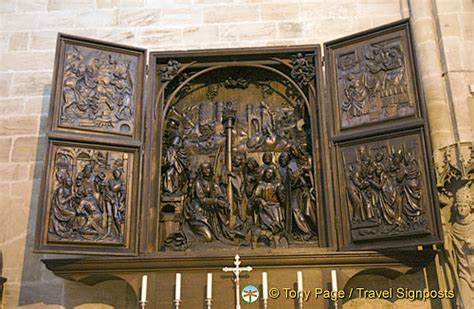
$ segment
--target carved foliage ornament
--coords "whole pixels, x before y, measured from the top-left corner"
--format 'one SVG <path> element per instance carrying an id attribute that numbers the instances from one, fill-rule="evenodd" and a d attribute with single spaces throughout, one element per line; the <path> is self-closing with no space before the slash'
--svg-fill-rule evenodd
<path id="1" fill-rule="evenodd" d="M 129 154 L 115 151 L 106 151 L 83 148 L 67 147 L 63 146 L 55 149 L 51 197 L 49 202 L 50 212 L 48 235 L 49 241 L 72 242 L 91 242 L 107 244 L 124 244 L 124 232 L 129 205 L 128 200 L 129 190 L 127 182 L 129 175 Z"/>
<path id="2" fill-rule="evenodd" d="M 292 56 L 291 60 L 292 68 L 291 73 L 291 77 L 302 87 L 308 85 L 311 80 L 315 77 L 316 71 L 314 65 L 309 61 L 307 59 L 303 53 L 297 53 L 296 55 Z"/>
<path id="3" fill-rule="evenodd" d="M 62 82 L 59 122 L 60 126 L 131 135 L 134 128 L 135 101 L 137 96 L 137 57 L 129 55 L 75 45 L 67 44 L 65 50 L 64 70 Z"/>

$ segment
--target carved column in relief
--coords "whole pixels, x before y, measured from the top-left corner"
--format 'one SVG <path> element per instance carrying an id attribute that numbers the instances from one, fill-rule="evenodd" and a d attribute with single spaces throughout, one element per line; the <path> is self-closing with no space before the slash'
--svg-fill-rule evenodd
<path id="1" fill-rule="evenodd" d="M 441 148 L 436 154 L 435 158 L 437 177 L 437 183 L 442 210 L 443 222 L 446 235 L 445 246 L 445 253 L 448 258 L 448 263 L 452 272 L 453 280 L 458 292 L 458 296 L 456 301 L 458 308 L 472 308 L 472 301 L 471 296 L 474 290 L 473 282 L 474 278 L 472 270 L 474 266 L 474 216 L 472 213 L 474 209 L 474 188 L 473 184 L 474 176 L 474 156 L 472 143 L 460 143 Z"/>

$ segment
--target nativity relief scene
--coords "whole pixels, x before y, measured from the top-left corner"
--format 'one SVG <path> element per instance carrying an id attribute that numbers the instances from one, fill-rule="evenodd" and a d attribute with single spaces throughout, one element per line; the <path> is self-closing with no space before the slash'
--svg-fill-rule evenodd
<path id="1" fill-rule="evenodd" d="M 129 174 L 130 154 L 113 151 L 105 151 L 92 149 L 63 146 L 56 146 L 55 151 L 54 171 L 52 176 L 53 190 L 50 194 L 50 203 L 51 207 L 48 234 L 49 241 L 60 242 L 75 242 L 113 244 L 123 244 L 125 235 L 127 214 L 129 206 L 129 187 L 127 181 Z"/>
<path id="2" fill-rule="evenodd" d="M 303 245 L 318 246 L 317 200 L 318 196 L 315 174 L 314 147 L 311 132 L 311 114 L 308 108 L 308 84 L 315 79 L 315 69 L 310 62 L 310 58 L 298 53 L 287 62 L 287 66 L 276 63 L 288 71 L 283 77 L 261 67 L 243 66 L 228 66 L 209 70 L 205 74 L 191 66 L 186 71 L 177 60 L 170 60 L 162 66 L 159 77 L 170 89 L 164 91 L 165 96 L 160 181 L 160 236 L 163 240 L 161 246 L 162 250 L 180 250 L 206 248 L 264 247 L 279 248 Z"/>

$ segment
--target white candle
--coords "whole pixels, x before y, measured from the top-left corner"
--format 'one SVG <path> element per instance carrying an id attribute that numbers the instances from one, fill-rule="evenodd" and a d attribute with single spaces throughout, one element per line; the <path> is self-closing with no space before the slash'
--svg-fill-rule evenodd
<path id="1" fill-rule="evenodd" d="M 337 291 L 338 287 L 337 289 L 337 274 L 336 270 L 331 270 L 332 289 L 332 291 Z"/>
<path id="2" fill-rule="evenodd" d="M 180 295 L 181 291 L 181 273 L 176 273 L 175 288 L 175 298 L 176 300 L 180 300 L 181 299 Z"/>
<path id="3" fill-rule="evenodd" d="M 142 277 L 141 292 L 141 299 L 139 299 L 143 302 L 145 302 L 147 297 L 147 275 L 143 275 Z"/>
<path id="4" fill-rule="evenodd" d="M 262 299 L 266 300 L 267 298 L 268 300 L 268 289 L 267 274 L 266 272 L 262 272 Z"/>
<path id="5" fill-rule="evenodd" d="M 297 281 L 298 291 L 303 291 L 303 280 L 302 271 L 298 271 L 297 274 Z"/>
<path id="6" fill-rule="evenodd" d="M 208 299 L 212 299 L 212 273 L 208 273 L 207 276 L 207 289 L 206 298 Z"/>

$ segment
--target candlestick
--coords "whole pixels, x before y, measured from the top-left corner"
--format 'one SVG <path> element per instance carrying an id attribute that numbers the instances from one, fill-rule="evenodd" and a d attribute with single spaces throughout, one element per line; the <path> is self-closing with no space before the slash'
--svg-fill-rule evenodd
<path id="1" fill-rule="evenodd" d="M 331 270 L 332 289 L 332 291 L 337 291 L 338 287 L 336 286 L 338 285 L 337 282 L 337 274 L 336 270 Z"/>
<path id="2" fill-rule="evenodd" d="M 302 271 L 298 271 L 297 274 L 297 282 L 298 292 L 303 291 L 303 282 Z"/>
<path id="3" fill-rule="evenodd" d="M 212 299 L 208 298 L 205 299 L 206 307 L 207 309 L 211 309 L 212 301 Z"/>
<path id="4" fill-rule="evenodd" d="M 336 270 L 331 270 L 331 275 L 332 291 L 335 293 L 337 293 L 338 286 L 337 281 L 337 274 Z M 337 297 L 334 301 L 334 308 L 337 309 L 338 307 Z"/>
<path id="5" fill-rule="evenodd" d="M 267 274 L 266 272 L 262 272 L 262 299 L 268 299 L 268 289 Z"/>
<path id="6" fill-rule="evenodd" d="M 303 307 L 303 296 L 302 298 L 303 292 L 303 280 L 302 271 L 298 271 L 297 274 L 297 279 L 298 293 L 299 295 L 298 300 L 299 308 L 302 309 Z"/>
<path id="7" fill-rule="evenodd" d="M 179 306 L 179 302 L 181 299 L 181 273 L 176 273 L 175 286 L 175 300 L 178 301 L 178 308 Z"/>
<path id="8" fill-rule="evenodd" d="M 208 273 L 207 276 L 207 289 L 206 298 L 208 299 L 212 299 L 212 273 Z"/>
<path id="9" fill-rule="evenodd" d="M 147 275 L 143 275 L 142 277 L 141 292 L 141 296 L 140 301 L 142 302 L 146 302 L 147 294 Z"/>

